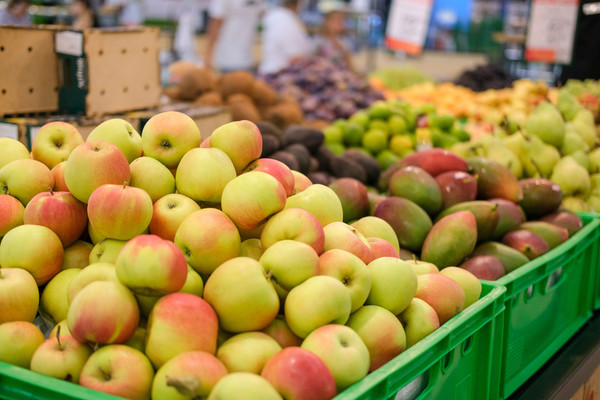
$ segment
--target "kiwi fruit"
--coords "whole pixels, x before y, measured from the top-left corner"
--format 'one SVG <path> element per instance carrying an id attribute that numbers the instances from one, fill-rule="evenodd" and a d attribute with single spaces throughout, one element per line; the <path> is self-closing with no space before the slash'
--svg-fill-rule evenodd
<path id="1" fill-rule="evenodd" d="M 381 171 L 380 165 L 375 158 L 359 150 L 355 149 L 348 149 L 343 155 L 342 157 L 351 159 L 359 163 L 364 168 L 367 175 L 367 185 L 375 185 L 379 178 Z"/>
<path id="2" fill-rule="evenodd" d="M 252 95 L 253 87 L 255 79 L 251 73 L 246 71 L 234 71 L 222 75 L 219 84 L 224 98 L 227 98 L 233 94 L 240 93 L 250 96 Z"/>
<path id="3" fill-rule="evenodd" d="M 268 108 L 263 115 L 264 119 L 272 122 L 281 129 L 286 129 L 289 125 L 298 124 L 302 122 L 304 118 L 302 111 L 297 104 L 289 103 L 280 103 L 276 105 Z"/>
<path id="4" fill-rule="evenodd" d="M 211 91 L 203 94 L 194 101 L 194 105 L 201 106 L 221 106 L 225 104 L 220 93 L 216 91 Z"/>
<path id="5" fill-rule="evenodd" d="M 278 138 L 274 136 L 270 135 L 263 135 L 262 138 L 262 144 L 263 142 L 261 157 L 268 157 L 272 154 L 276 152 L 280 147 L 280 143 Z"/>
<path id="6" fill-rule="evenodd" d="M 255 79 L 253 83 L 251 94 L 252 99 L 254 100 L 258 107 L 268 107 L 276 104 L 279 98 L 278 93 L 274 90 L 264 81 L 259 79 Z"/>
<path id="7" fill-rule="evenodd" d="M 180 99 L 180 87 L 178 86 L 169 86 L 163 89 L 163 94 L 173 100 L 177 100 Z"/>
<path id="8" fill-rule="evenodd" d="M 214 90 L 215 86 L 215 81 L 213 76 L 208 70 L 201 68 L 195 68 L 188 70 L 182 74 L 179 83 L 180 90 L 179 95 L 179 99 L 186 101 L 192 101 L 199 97 L 203 93 L 209 91 Z"/>
<path id="9" fill-rule="evenodd" d="M 296 143 L 285 147 L 285 151 L 295 156 L 298 162 L 299 167 L 298 171 L 299 171 L 305 174 L 307 173 L 310 167 L 310 160 L 311 156 L 309 151 L 303 144 Z"/>
<path id="10" fill-rule="evenodd" d="M 324 135 L 322 131 L 298 125 L 291 125 L 284 131 L 284 135 L 286 143 L 289 144 L 300 143 L 306 146 L 311 153 L 313 153 L 323 144 L 324 140 Z"/>
<path id="11" fill-rule="evenodd" d="M 351 159 L 347 158 L 339 157 L 335 157 L 331 162 L 331 168 L 333 175 L 339 178 L 348 177 L 356 179 L 365 184 L 367 180 L 367 175 L 365 169 L 357 162 Z"/>
<path id="12" fill-rule="evenodd" d="M 252 122 L 260 120 L 260 115 L 255 105 L 251 102 L 239 101 L 240 102 L 235 102 L 229 105 L 233 121 L 246 120 L 252 121 Z"/>
<path id="13" fill-rule="evenodd" d="M 280 150 L 270 155 L 269 158 L 271 158 L 279 161 L 283 163 L 288 166 L 291 170 L 294 170 L 298 171 L 299 170 L 299 166 L 298 161 L 294 155 L 285 151 Z"/>
<path id="14" fill-rule="evenodd" d="M 226 98 L 227 104 L 231 105 L 232 104 L 242 102 L 254 104 L 253 100 L 248 95 L 240 93 L 236 93 L 236 94 L 231 95 Z"/>

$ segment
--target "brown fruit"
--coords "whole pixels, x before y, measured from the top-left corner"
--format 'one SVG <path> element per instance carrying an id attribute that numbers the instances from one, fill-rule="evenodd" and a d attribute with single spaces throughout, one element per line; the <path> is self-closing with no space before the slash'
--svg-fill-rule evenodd
<path id="1" fill-rule="evenodd" d="M 281 103 L 268 108 L 263 115 L 264 119 L 272 122 L 281 129 L 284 129 L 293 124 L 300 124 L 304 118 L 302 111 L 298 105 L 291 103 Z"/>
<path id="2" fill-rule="evenodd" d="M 257 109 L 255 105 L 251 102 L 240 101 L 230 104 L 230 108 L 232 116 L 232 121 L 247 120 L 254 122 L 260 120 L 260 114 Z"/>
<path id="3" fill-rule="evenodd" d="M 227 98 L 231 95 L 237 93 L 242 93 L 251 96 L 253 91 L 254 79 L 253 75 L 249 72 L 245 71 L 236 71 L 232 72 L 226 73 L 221 76 L 220 83 L 221 90 L 223 97 Z"/>
<path id="4" fill-rule="evenodd" d="M 203 93 L 209 91 L 214 90 L 215 86 L 215 80 L 212 74 L 205 69 L 199 68 L 195 68 L 185 72 L 181 77 L 179 84 L 180 89 L 179 96 L 180 100 L 191 101 L 199 97 Z"/>
<path id="5" fill-rule="evenodd" d="M 255 79 L 252 87 L 251 96 L 255 103 L 260 107 L 267 107 L 276 104 L 278 100 L 278 96 L 277 92 L 272 89 L 265 81 L 259 79 Z"/>
<path id="6" fill-rule="evenodd" d="M 223 106 L 224 102 L 220 93 L 216 91 L 210 91 L 203 94 L 195 100 L 193 104 L 196 106 Z"/>

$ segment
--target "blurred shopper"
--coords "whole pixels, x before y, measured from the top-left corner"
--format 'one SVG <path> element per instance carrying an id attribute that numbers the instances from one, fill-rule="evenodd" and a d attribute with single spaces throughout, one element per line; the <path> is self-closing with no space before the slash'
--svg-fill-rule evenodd
<path id="1" fill-rule="evenodd" d="M 103 7 L 105 12 L 116 12 L 118 16 L 117 17 L 118 25 L 126 27 L 138 26 L 143 23 L 143 19 L 142 0 L 105 0 Z"/>
<path id="2" fill-rule="evenodd" d="M 74 0 L 71 4 L 69 8 L 70 12 L 74 18 L 72 24 L 72 28 L 80 30 L 90 28 L 96 26 L 94 12 L 93 12 L 90 0 Z"/>
<path id="3" fill-rule="evenodd" d="M 298 7 L 298 0 L 281 0 L 282 5 L 270 9 L 266 14 L 263 20 L 262 47 L 262 58 L 259 68 L 259 72 L 265 74 L 274 73 L 284 68 L 295 60 L 311 55 L 313 47 L 305 27 L 297 15 Z"/>
<path id="4" fill-rule="evenodd" d="M 31 18 L 28 13 L 28 9 L 30 4 L 28 0 L 10 0 L 4 10 L 0 10 L 0 26 L 4 25 L 25 26 L 31 26 L 32 24 Z"/>
<path id="5" fill-rule="evenodd" d="M 561 79 L 563 84 L 569 79 L 600 79 L 600 1 L 582 0 L 579 5 L 579 12 L 572 59 L 571 64 L 563 68 Z"/>
<path id="6" fill-rule="evenodd" d="M 254 69 L 253 48 L 257 34 L 257 30 L 264 5 L 263 0 L 212 0 L 209 8 L 208 41 L 205 56 L 205 66 L 210 69 L 215 68 L 223 72 L 238 70 L 249 70 Z"/>
<path id="7" fill-rule="evenodd" d="M 316 55 L 320 57 L 326 58 L 333 63 L 345 68 L 352 70 L 352 64 L 350 56 L 350 52 L 342 36 L 345 31 L 345 12 L 334 10 L 326 13 L 322 29 L 322 35 L 316 39 Z"/>

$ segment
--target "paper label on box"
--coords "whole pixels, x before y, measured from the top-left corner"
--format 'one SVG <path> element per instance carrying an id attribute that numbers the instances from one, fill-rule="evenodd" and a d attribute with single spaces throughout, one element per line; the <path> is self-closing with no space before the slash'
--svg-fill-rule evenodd
<path id="1" fill-rule="evenodd" d="M 0 123 L 0 138 L 10 138 L 16 140 L 18 140 L 18 126 L 14 124 L 6 123 Z"/>
<path id="2" fill-rule="evenodd" d="M 385 39 L 387 47 L 393 50 L 400 50 L 412 55 L 416 55 L 421 53 L 425 40 L 431 14 L 432 6 L 432 0 L 392 0 L 390 11 L 388 19 Z"/>
<path id="3" fill-rule="evenodd" d="M 83 53 L 83 33 L 79 32 L 67 31 L 63 31 L 61 32 L 57 32 L 55 38 L 55 48 L 57 53 L 75 56 L 81 56 Z"/>
<path id="4" fill-rule="evenodd" d="M 41 128 L 41 126 L 30 126 L 29 129 L 29 143 L 33 143 L 33 140 L 36 135 Z"/>

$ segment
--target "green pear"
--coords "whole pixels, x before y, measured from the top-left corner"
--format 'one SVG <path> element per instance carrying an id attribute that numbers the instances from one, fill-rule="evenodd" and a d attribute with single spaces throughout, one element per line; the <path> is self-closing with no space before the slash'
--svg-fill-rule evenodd
<path id="1" fill-rule="evenodd" d="M 562 116 L 555 106 L 548 102 L 542 102 L 537 106 L 529 116 L 525 125 L 525 129 L 528 134 L 538 136 L 542 141 L 555 147 L 559 147 L 562 143 L 565 129 Z"/>
<path id="2" fill-rule="evenodd" d="M 590 165 L 589 169 L 590 173 L 600 173 L 600 148 L 597 148 L 588 153 L 588 157 L 590 161 Z"/>
<path id="3" fill-rule="evenodd" d="M 595 212 L 600 212 L 600 193 L 592 193 L 592 194 L 586 201 L 587 204 L 590 209 Z"/>
<path id="4" fill-rule="evenodd" d="M 586 152 L 589 150 L 589 146 L 585 140 L 578 134 L 574 127 L 570 122 L 565 125 L 565 134 L 563 140 L 560 150 L 563 155 L 570 155 L 576 151 L 581 151 Z"/>
<path id="5" fill-rule="evenodd" d="M 493 136 L 485 136 L 480 138 L 477 143 L 481 145 L 485 152 L 485 157 L 492 159 L 505 166 L 518 178 L 521 178 L 523 174 L 523 168 L 521 163 L 517 156 L 505 146 L 501 139 Z"/>
<path id="6" fill-rule="evenodd" d="M 517 158 L 521 164 L 522 172 L 522 177 L 535 177 L 539 176 L 538 170 L 532 162 L 530 158 L 525 149 L 526 145 L 526 141 L 525 138 L 521 132 L 515 133 L 502 140 L 504 146 L 510 150 Z"/>
<path id="7" fill-rule="evenodd" d="M 524 147 L 526 155 L 534 166 L 538 173 L 543 177 L 547 177 L 551 175 L 554 167 L 561 157 L 560 152 L 554 147 L 544 143 L 538 136 L 527 136 Z"/>
<path id="8" fill-rule="evenodd" d="M 562 207 L 567 209 L 571 211 L 576 211 L 587 212 L 591 211 L 591 207 L 582 197 L 576 196 L 569 196 L 564 198 L 563 197 Z"/>
<path id="9" fill-rule="evenodd" d="M 591 174 L 590 177 L 591 187 L 592 193 L 596 193 L 600 194 L 600 173 L 593 173 L 595 174 Z"/>
<path id="10" fill-rule="evenodd" d="M 580 195 L 584 196 L 588 194 L 591 186 L 590 178 L 587 170 L 583 167 L 571 156 L 565 156 L 555 165 L 551 176 L 550 180 L 558 184 L 563 192 L 567 196 L 576 196 Z M 565 203 L 565 199 L 563 199 L 563 204 Z"/>
<path id="11" fill-rule="evenodd" d="M 558 94 L 557 105 L 559 110 L 567 121 L 572 121 L 576 113 L 583 108 L 577 101 L 573 95 L 565 89 L 561 89 Z"/>
<path id="12" fill-rule="evenodd" d="M 571 123 L 574 127 L 576 131 L 589 146 L 591 147 L 598 143 L 598 137 L 595 126 L 594 117 L 591 111 L 584 109 L 578 111 L 575 116 Z"/>
<path id="13" fill-rule="evenodd" d="M 476 143 L 466 142 L 459 142 L 452 145 L 449 149 L 451 152 L 463 158 L 466 158 L 474 156 L 484 156 L 483 150 Z"/>
<path id="14" fill-rule="evenodd" d="M 590 161 L 588 156 L 585 152 L 581 150 L 578 150 L 569 155 L 572 157 L 583 167 L 588 171 L 590 170 Z"/>

